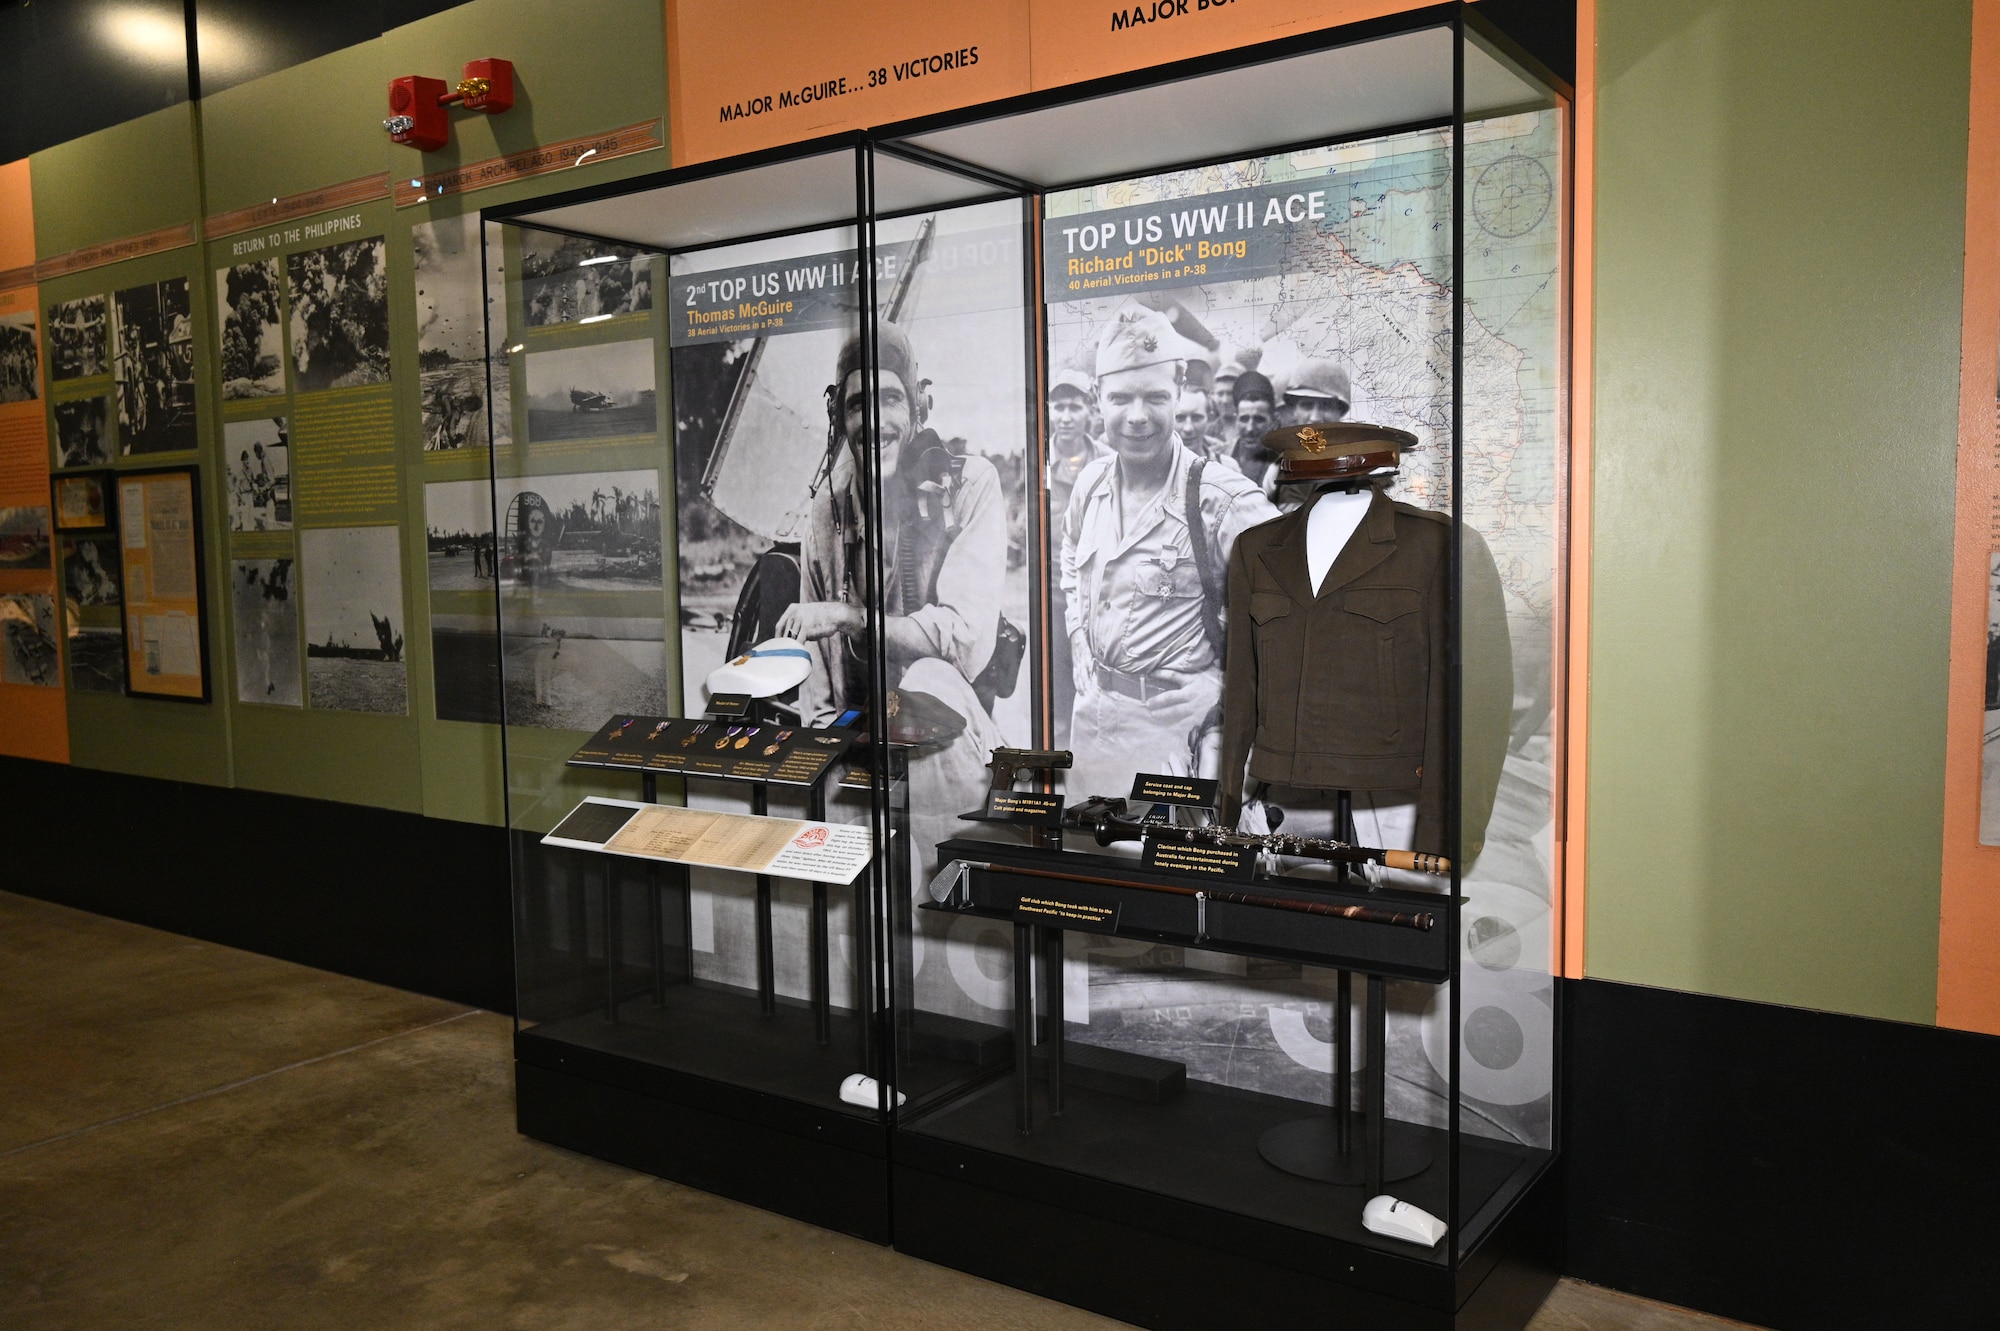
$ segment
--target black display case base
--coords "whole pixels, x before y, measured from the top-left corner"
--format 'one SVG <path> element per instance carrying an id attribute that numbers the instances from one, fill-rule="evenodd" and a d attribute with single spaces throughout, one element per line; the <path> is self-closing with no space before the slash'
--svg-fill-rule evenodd
<path id="1" fill-rule="evenodd" d="M 877 1243 L 890 1242 L 886 1130 L 876 1113 L 839 1101 L 840 1081 L 859 1069 L 858 1030 L 851 1014 L 836 1012 L 828 1044 L 817 1044 L 810 1008 L 782 999 L 774 1016 L 759 1015 L 754 991 L 681 985 L 668 988 L 664 1008 L 644 996 L 621 1003 L 617 1023 L 595 1013 L 520 1030 L 515 1038 L 518 1127 L 528 1136 Z"/>
<path id="2" fill-rule="evenodd" d="M 1370 1148 L 1367 1124 L 1359 1115 L 1350 1118 L 1347 1150 L 1343 1151 L 1337 1137 L 1335 1120 L 1331 1115 L 1292 1121 L 1267 1130 L 1258 1141 L 1259 1154 L 1268 1163 L 1290 1174 L 1325 1183 L 1347 1186 L 1361 1186 L 1370 1176 Z M 1391 1120 L 1387 1125 L 1383 1154 L 1382 1182 L 1387 1183 L 1411 1178 L 1426 1172 L 1435 1157 L 1424 1130 Z"/>
<path id="3" fill-rule="evenodd" d="M 1312 1181 L 1272 1167 L 1257 1151 L 1263 1134 L 1300 1120 L 1298 1102 L 1191 1081 L 1175 1102 L 1152 1106 L 1080 1088 L 1065 1088 L 1063 1116 L 1054 1118 L 1039 1087 L 1028 1134 L 1016 1130 L 1013 1084 L 1001 1081 L 918 1117 L 897 1133 L 892 1173 L 898 1250 L 1162 1331 L 1229 1326 L 1520 1331 L 1555 1281 L 1553 1198 L 1546 1152 L 1462 1137 L 1462 1225 L 1475 1244 L 1454 1274 L 1443 1245 L 1429 1250 L 1370 1234 L 1359 1224 L 1367 1189 Z M 1402 1125 L 1433 1157 L 1427 1168 L 1395 1187 L 1395 1194 L 1443 1214 L 1447 1137 L 1434 1129 Z"/>

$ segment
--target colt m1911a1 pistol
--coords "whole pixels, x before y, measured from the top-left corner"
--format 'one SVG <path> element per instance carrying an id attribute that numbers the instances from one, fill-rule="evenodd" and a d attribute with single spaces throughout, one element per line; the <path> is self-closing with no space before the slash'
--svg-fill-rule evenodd
<path id="1" fill-rule="evenodd" d="M 991 789 L 997 791 L 1012 789 L 1018 772 L 1029 771 L 1066 770 L 1073 765 L 1073 753 L 1066 750 L 1032 749 L 1005 747 L 992 748 L 989 761 L 986 765 L 992 773 Z"/>

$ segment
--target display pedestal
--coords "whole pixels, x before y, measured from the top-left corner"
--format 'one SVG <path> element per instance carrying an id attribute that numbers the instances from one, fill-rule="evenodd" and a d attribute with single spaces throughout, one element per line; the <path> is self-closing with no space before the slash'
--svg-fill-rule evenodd
<path id="1" fill-rule="evenodd" d="M 1168 1113 L 1118 1097 L 1098 1097 L 1071 1089 L 1063 1118 L 1037 1114 L 1037 1130 L 1004 1153 L 987 1148 L 996 1130 L 1012 1138 L 1013 1096 L 1003 1082 L 924 1122 L 925 1131 L 898 1132 L 892 1168 L 897 1250 L 1157 1331 L 1208 1331 L 1216 1327 L 1305 1328 L 1352 1327 L 1380 1331 L 1502 1331 L 1525 1326 L 1557 1280 L 1554 1251 L 1556 1180 L 1524 1152 L 1480 1149 L 1473 1214 L 1497 1220 L 1455 1272 L 1433 1251 L 1402 1244 L 1393 1252 L 1359 1227 L 1359 1190 L 1335 1189 L 1273 1171 L 1254 1151 L 1216 1150 L 1263 1111 L 1257 1099 L 1220 1094 L 1194 1086 Z M 1217 1173 L 1214 1205 L 1162 1194 L 1145 1185 L 1146 1158 L 1178 1150 Z M 1357 1200 L 1334 1234 L 1308 1232 L 1302 1226 L 1329 1217 L 1329 1196 Z M 1109 1152 L 1115 1177 L 1097 1176 Z"/>
<path id="2" fill-rule="evenodd" d="M 1258 1141 L 1258 1152 L 1269 1164 L 1299 1177 L 1342 1186 L 1360 1186 L 1370 1181 L 1370 1158 L 1365 1146 L 1367 1121 L 1351 1115 L 1346 1141 L 1341 1141 L 1336 1118 L 1329 1116 L 1292 1121 L 1267 1131 Z M 1387 1183 L 1422 1174 L 1433 1161 L 1433 1153 L 1419 1130 L 1396 1121 L 1387 1122 L 1380 1181 Z"/>
<path id="3" fill-rule="evenodd" d="M 889 1242 L 886 1128 L 878 1111 L 842 1102 L 840 1087 L 855 1072 L 880 1078 L 877 1005 L 835 1007 L 829 884 L 812 880 L 805 929 L 806 995 L 800 999 L 778 992 L 777 874 L 754 873 L 752 985 L 733 985 L 695 979 L 690 867 L 710 861 L 645 863 L 644 908 L 627 921 L 628 856 L 579 840 L 580 833 L 555 842 L 581 857 L 572 873 L 594 878 L 602 929 L 603 974 L 591 1007 L 520 1029 L 515 1040 L 518 1122 L 525 1135 L 878 1243 Z M 852 884 L 858 975 L 870 974 L 874 900 L 865 870 Z M 715 779 L 748 786 L 753 815 L 769 816 L 768 783 L 733 772 L 683 771 L 683 780 Z M 809 820 L 824 822 L 827 766 L 804 788 Z M 571 938 L 587 941 L 593 931 L 580 891 L 572 892 Z M 670 944 L 665 892 L 679 896 L 681 919 Z M 657 804 L 657 775 L 640 771 L 642 805 Z M 771 724 L 752 704 L 747 713 L 751 724 Z M 633 923 L 648 931 L 642 941 L 625 937 Z M 589 974 L 588 947 L 578 947 L 578 964 Z"/>
<path id="4" fill-rule="evenodd" d="M 891 1239 L 888 1203 L 883 1184 L 887 1153 L 883 1128 L 874 1115 L 810 1104 L 681 1072 L 632 1057 L 542 1036 L 534 1029 L 520 1031 L 515 1039 L 517 1126 L 523 1135 L 883 1245 Z M 633 1032 L 636 1022 L 600 1023 L 606 1030 Z"/>

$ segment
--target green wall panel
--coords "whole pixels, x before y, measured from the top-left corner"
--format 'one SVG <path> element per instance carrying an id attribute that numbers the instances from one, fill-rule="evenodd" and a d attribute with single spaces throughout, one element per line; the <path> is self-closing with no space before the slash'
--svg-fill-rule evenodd
<path id="1" fill-rule="evenodd" d="M 1796 0 L 1599 0 L 1595 459 L 1587 973 L 1603 978 L 1920 1022 L 1934 1018 L 1970 22 L 1965 1 L 1829 6 Z"/>
<path id="2" fill-rule="evenodd" d="M 392 145 L 380 123 L 387 110 L 380 41 L 351 47 L 202 99 L 200 105 L 207 212 L 212 216 L 386 171 Z"/>
<path id="3" fill-rule="evenodd" d="M 195 165 L 193 109 L 181 104 L 38 153 L 30 158 L 37 251 L 44 257 L 195 221 L 200 211 Z"/>
<path id="4" fill-rule="evenodd" d="M 404 170 L 419 160 L 427 173 L 666 115 L 663 3 L 658 0 L 596 0 L 586 7 L 550 4 L 542 0 L 480 0 L 389 32 L 379 42 L 384 77 L 418 73 L 455 84 L 466 61 L 500 56 L 516 64 L 516 105 L 500 117 L 454 112 L 452 141 L 440 152 L 422 155 L 391 145 L 393 169 Z M 563 188 L 561 173 L 544 179 L 533 194 Z M 649 170 L 667 165 L 652 154 Z M 383 103 L 385 88 L 376 89 L 375 104 Z"/>

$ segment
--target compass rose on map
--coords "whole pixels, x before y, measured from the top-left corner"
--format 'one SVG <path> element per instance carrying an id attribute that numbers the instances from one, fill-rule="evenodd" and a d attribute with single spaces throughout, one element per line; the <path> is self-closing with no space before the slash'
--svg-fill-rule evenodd
<path id="1" fill-rule="evenodd" d="M 1474 219 L 1481 229 L 1498 239 L 1512 239 L 1526 234 L 1541 222 L 1549 210 L 1554 194 L 1553 182 L 1546 168 L 1533 158 L 1513 153 L 1489 165 L 1480 172 L 1472 187 L 1470 208 Z"/>

